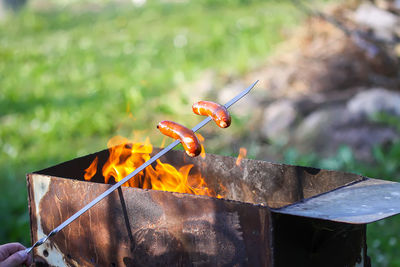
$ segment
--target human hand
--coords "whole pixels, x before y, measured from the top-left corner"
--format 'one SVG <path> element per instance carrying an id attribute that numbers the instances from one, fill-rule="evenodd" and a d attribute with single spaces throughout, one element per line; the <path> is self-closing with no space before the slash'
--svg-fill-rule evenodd
<path id="1" fill-rule="evenodd" d="M 24 265 L 29 266 L 31 265 L 32 261 L 31 257 L 25 252 L 25 248 L 22 244 L 18 243 L 7 243 L 9 244 L 0 245 L 0 267 L 15 267 Z"/>

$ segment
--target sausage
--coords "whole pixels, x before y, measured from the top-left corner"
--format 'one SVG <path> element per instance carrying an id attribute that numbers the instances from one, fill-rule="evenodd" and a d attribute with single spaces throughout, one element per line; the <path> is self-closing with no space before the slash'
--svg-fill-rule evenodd
<path id="1" fill-rule="evenodd" d="M 226 128 L 230 126 L 231 122 L 231 117 L 229 113 L 225 107 L 219 104 L 209 101 L 200 101 L 198 102 L 197 102 L 192 105 L 192 109 L 195 114 L 209 116 L 215 121 L 218 126 L 222 128 Z"/>
<path id="2" fill-rule="evenodd" d="M 186 153 L 191 157 L 198 156 L 201 152 L 201 146 L 199 141 L 197 137 L 193 131 L 177 123 L 170 121 L 161 121 L 157 126 L 161 133 L 170 137 L 180 140 L 184 148 Z"/>

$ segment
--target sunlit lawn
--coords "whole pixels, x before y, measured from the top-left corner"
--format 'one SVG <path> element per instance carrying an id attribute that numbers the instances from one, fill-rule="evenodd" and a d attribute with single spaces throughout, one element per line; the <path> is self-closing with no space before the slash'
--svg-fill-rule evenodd
<path id="1" fill-rule="evenodd" d="M 160 141 L 159 135 L 154 128 L 160 118 L 185 119 L 190 112 L 190 104 L 187 100 L 192 91 L 182 91 L 182 85 L 198 78 L 201 73 L 209 69 L 216 72 L 220 80 L 236 76 L 263 62 L 274 46 L 283 39 L 282 29 L 291 27 L 300 20 L 301 14 L 288 3 L 281 1 L 255 1 L 251 4 L 235 4 L 241 1 L 230 1 L 230 5 L 208 3 L 202 5 L 194 0 L 187 3 L 150 4 L 141 8 L 135 8 L 129 5 L 106 6 L 92 11 L 86 6 L 81 8 L 69 7 L 42 12 L 27 9 L 0 24 L 0 148 L 0 178 L 2 186 L 0 197 L 0 242 L 17 241 L 29 244 L 29 226 L 25 174 L 69 159 L 105 148 L 107 140 L 118 133 L 130 137 L 132 131 L 150 135 L 156 143 Z"/>

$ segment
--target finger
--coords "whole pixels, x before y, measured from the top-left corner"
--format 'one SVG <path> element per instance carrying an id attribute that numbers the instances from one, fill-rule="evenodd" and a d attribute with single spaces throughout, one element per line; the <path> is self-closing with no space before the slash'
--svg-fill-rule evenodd
<path id="1" fill-rule="evenodd" d="M 27 265 L 25 266 L 31 266 L 33 262 L 33 260 L 32 253 L 28 253 L 28 255 L 27 259 L 24 263 Z"/>
<path id="2" fill-rule="evenodd" d="M 26 249 L 25 248 L 22 244 L 16 242 L 14 243 L 10 243 L 2 245 L 0 245 L 0 260 L 4 260 L 5 259 L 16 252 L 22 250 Z"/>
<path id="3" fill-rule="evenodd" d="M 0 267 L 16 267 L 27 263 L 29 259 L 28 254 L 24 251 L 26 250 L 21 250 L 13 254 L 0 263 Z"/>

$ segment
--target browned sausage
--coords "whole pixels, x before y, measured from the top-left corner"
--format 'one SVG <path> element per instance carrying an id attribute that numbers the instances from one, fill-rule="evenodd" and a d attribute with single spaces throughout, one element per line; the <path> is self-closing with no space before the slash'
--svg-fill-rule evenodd
<path id="1" fill-rule="evenodd" d="M 225 107 L 219 104 L 209 101 L 200 101 L 198 102 L 193 104 L 192 107 L 193 112 L 199 115 L 202 115 L 209 116 L 215 121 L 218 126 L 222 128 L 226 128 L 230 126 L 231 122 L 231 117 L 229 113 Z"/>
<path id="2" fill-rule="evenodd" d="M 170 121 L 161 121 L 157 126 L 161 133 L 170 137 L 180 140 L 184 148 L 186 153 L 191 157 L 198 156 L 201 152 L 201 146 L 199 141 L 197 137 L 193 131 L 177 123 Z"/>

